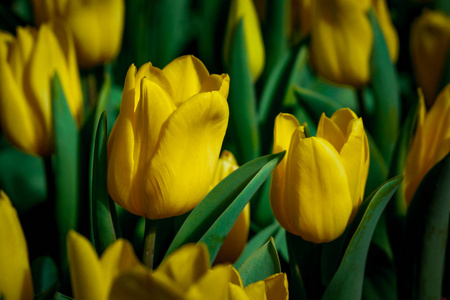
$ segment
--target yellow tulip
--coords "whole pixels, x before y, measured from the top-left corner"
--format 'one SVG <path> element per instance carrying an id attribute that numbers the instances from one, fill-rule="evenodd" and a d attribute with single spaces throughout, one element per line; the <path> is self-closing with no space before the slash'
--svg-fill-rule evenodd
<path id="1" fill-rule="evenodd" d="M 395 28 L 392 23 L 391 16 L 390 18 L 390 13 L 386 4 L 386 0 L 372 0 L 372 4 L 380 26 L 387 44 L 391 59 L 392 62 L 396 62 L 398 58 L 399 46 L 399 41 L 397 32 Z"/>
<path id="2" fill-rule="evenodd" d="M 5 299 L 18 299 L 20 300 L 33 299 L 33 287 L 28 257 L 27 245 L 17 213 L 6 194 L 0 189 L 0 264 L 1 268 L 0 277 L 0 298 Z"/>
<path id="3" fill-rule="evenodd" d="M 187 244 L 171 254 L 154 272 L 140 268 L 123 274 L 114 281 L 110 296 L 110 300 L 137 299 L 190 299 L 194 300 L 199 299 L 237 299 L 266 299 L 271 300 L 288 299 L 287 279 L 285 274 L 281 273 L 271 276 L 264 280 L 251 284 L 244 288 L 238 272 L 230 265 L 219 265 L 209 269 L 209 254 L 205 244 Z"/>
<path id="4" fill-rule="evenodd" d="M 411 201 L 420 183 L 431 168 L 446 156 L 450 151 L 450 83 L 442 91 L 439 95 L 428 113 L 426 111 L 423 95 L 419 92 L 420 99 L 419 114 L 417 128 L 410 148 L 407 156 L 404 175 L 404 191 L 405 199 L 408 205 Z"/>
<path id="5" fill-rule="evenodd" d="M 250 204 L 248 203 L 244 208 L 224 241 L 215 259 L 215 263 L 231 263 L 235 262 L 245 248 L 248 238 L 250 219 Z M 228 151 L 223 151 L 218 163 L 211 189 L 219 183 L 226 177 L 238 168 L 237 162 L 233 154 Z"/>
<path id="6" fill-rule="evenodd" d="M 3 131 L 12 144 L 24 152 L 42 156 L 51 154 L 53 150 L 53 133 L 51 95 L 51 81 L 56 72 L 59 76 L 71 112 L 77 124 L 80 125 L 83 114 L 83 103 L 75 52 L 71 35 L 64 24 L 51 23 L 42 25 L 38 31 L 30 27 L 18 27 L 16 39 L 8 33 L 0 32 L 0 120 Z"/>
<path id="7" fill-rule="evenodd" d="M 99 259 L 91 243 L 84 237 L 74 231 L 70 231 L 67 237 L 68 258 L 73 292 L 75 299 L 81 300 L 86 299 L 96 299 L 100 300 L 108 298 L 112 283 L 119 275 L 129 270 L 136 268 L 144 268 L 137 259 L 130 243 L 126 240 L 120 239 L 108 247 Z"/>
<path id="8" fill-rule="evenodd" d="M 310 56 L 313 67 L 317 72 L 332 82 L 360 87 L 368 82 L 370 78 L 370 74 L 369 61 L 373 43 L 373 32 L 367 15 L 371 4 L 369 0 L 314 0 L 313 5 L 311 32 Z"/>
<path id="9" fill-rule="evenodd" d="M 162 70 L 154 67 L 149 63 L 142 66 L 137 73 L 134 64 L 128 70 L 123 91 L 120 113 L 112 130 L 108 144 L 108 162 L 107 181 L 109 194 L 118 204 L 132 213 L 153 219 L 159 219 L 183 214 L 194 208 L 208 192 L 213 178 L 227 126 L 229 113 L 227 100 L 229 85 L 229 76 L 225 74 L 220 75 L 210 74 L 201 61 L 192 56 L 183 56 L 173 61 Z"/>
<path id="10" fill-rule="evenodd" d="M 448 59 L 450 38 L 450 17 L 441 12 L 427 10 L 414 21 L 411 30 L 410 46 L 412 62 L 418 86 L 422 89 L 427 107 L 430 108 L 439 92 L 439 85 Z"/>
<path id="11" fill-rule="evenodd" d="M 316 137 L 305 137 L 303 125 L 301 127 L 295 117 L 289 114 L 281 114 L 275 119 L 273 153 L 287 151 L 285 157 L 275 169 L 272 177 L 270 197 L 272 209 L 277 220 L 290 233 L 300 236 L 305 240 L 317 243 L 329 242 L 340 236 L 357 211 L 362 201 L 369 168 L 369 147 L 362 120 L 355 115 L 350 109 L 340 109 L 329 118 L 322 114 L 318 127 Z"/>
<path id="12" fill-rule="evenodd" d="M 68 25 L 73 33 L 79 65 L 84 68 L 88 68 L 102 64 L 113 59 L 118 55 L 121 46 L 124 23 L 124 18 L 125 6 L 123 0 L 86 0 L 80 1 L 58 0 L 32 0 L 35 18 L 38 24 L 52 20 L 59 19 L 64 20 Z"/>
<path id="13" fill-rule="evenodd" d="M 232 0 L 228 20 L 225 39 L 224 50 L 225 60 L 228 61 L 231 49 L 232 38 L 237 27 L 241 19 L 243 20 L 243 28 L 249 66 L 253 81 L 257 80 L 263 71 L 265 62 L 265 52 L 258 16 L 252 0 Z"/>

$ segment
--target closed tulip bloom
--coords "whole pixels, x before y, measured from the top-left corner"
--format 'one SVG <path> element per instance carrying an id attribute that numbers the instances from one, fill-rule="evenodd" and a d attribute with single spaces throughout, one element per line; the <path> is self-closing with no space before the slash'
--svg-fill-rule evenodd
<path id="1" fill-rule="evenodd" d="M 27 245 L 17 213 L 6 194 L 0 190 L 0 265 L 2 270 L 0 273 L 0 298 L 5 299 L 18 299 L 20 300 L 33 299 L 33 287 L 29 263 Z"/>
<path id="2" fill-rule="evenodd" d="M 215 263 L 234 263 L 240 255 L 244 249 L 248 239 L 249 228 L 250 224 L 250 204 L 248 203 L 244 208 L 231 229 L 223 243 L 215 259 Z M 223 151 L 218 163 L 211 189 L 222 181 L 226 177 L 238 168 L 237 162 L 233 154 L 228 151 Z"/>
<path id="3" fill-rule="evenodd" d="M 439 87 L 446 63 L 448 59 L 450 36 L 450 17 L 441 12 L 437 11 L 425 10 L 422 15 L 417 18 L 412 25 L 410 42 L 411 44 L 411 55 L 415 76 L 417 80 L 418 86 L 422 89 L 427 107 L 431 107 L 439 92 Z"/>
<path id="4" fill-rule="evenodd" d="M 120 113 L 112 130 L 108 144 L 108 162 L 107 181 L 109 194 L 118 204 L 132 213 L 153 219 L 165 218 L 183 214 L 194 208 L 208 192 L 213 178 L 227 126 L 229 113 L 227 101 L 229 82 L 228 74 L 210 75 L 204 65 L 194 56 L 183 56 L 173 61 L 162 70 L 154 67 L 149 63 L 142 66 L 137 73 L 134 64 L 128 70 L 123 91 Z"/>
<path id="5" fill-rule="evenodd" d="M 362 120 L 355 115 L 350 109 L 340 109 L 334 113 L 331 119 L 322 114 L 318 127 L 316 137 L 305 137 L 304 129 L 298 122 L 295 117 L 289 114 L 281 114 L 275 119 L 273 153 L 287 151 L 285 157 L 274 171 L 272 179 L 270 196 L 272 209 L 277 220 L 290 233 L 300 236 L 305 240 L 317 243 L 329 242 L 340 236 L 357 211 L 362 201 L 369 168 L 369 147 Z"/>
<path id="6" fill-rule="evenodd" d="M 257 80 L 263 71 L 265 62 L 265 52 L 258 16 L 252 0 L 232 0 L 228 20 L 226 32 L 224 48 L 225 60 L 229 60 L 230 51 L 233 35 L 240 21 L 243 20 L 243 28 L 249 66 L 253 81 Z"/>
<path id="7" fill-rule="evenodd" d="M 287 299 L 288 292 L 286 275 L 281 273 L 271 276 L 264 280 L 251 284 L 244 288 L 239 273 L 230 265 L 219 265 L 212 268 L 209 267 L 209 254 L 205 244 L 187 244 L 168 256 L 154 272 L 140 268 L 123 274 L 114 281 L 110 296 L 111 300 L 133 299 L 137 300 L 146 299 L 190 299 L 194 300 L 207 299 L 228 299 L 232 300 L 249 299 L 266 299 L 270 300 Z"/>
<path id="8" fill-rule="evenodd" d="M 420 101 L 418 122 L 416 131 L 410 148 L 407 156 L 404 175 L 404 191 L 405 199 L 408 205 L 411 201 L 421 181 L 430 170 L 450 152 L 450 83 L 442 91 L 427 114 L 422 94 L 420 94 Z"/>
<path id="9" fill-rule="evenodd" d="M 32 0 L 35 17 L 38 24 L 52 20 L 59 19 L 64 20 L 68 25 L 73 33 L 79 65 L 84 68 L 90 68 L 104 63 L 113 59 L 118 55 L 121 46 L 123 31 L 125 6 L 123 0 L 85 0 L 81 1 L 59 0 Z"/>
<path id="10" fill-rule="evenodd" d="M 12 144 L 21 150 L 28 153 L 42 156 L 51 154 L 53 150 L 53 134 L 51 82 L 56 72 L 60 79 L 69 108 L 76 123 L 80 125 L 83 114 L 83 103 L 75 52 L 72 38 L 69 31 L 63 24 L 52 23 L 42 25 L 38 31 L 30 27 L 17 27 L 17 38 L 7 33 L 0 32 L 0 120 L 3 131 Z"/>
<path id="11" fill-rule="evenodd" d="M 107 299 L 110 292 L 112 282 L 121 274 L 134 268 L 144 268 L 136 257 L 130 243 L 124 239 L 119 239 L 107 248 L 99 259 L 96 252 L 91 243 L 84 237 L 74 231 L 70 231 L 67 237 L 68 258 L 72 287 L 75 299 L 81 300 L 86 299 L 99 299 L 97 300 Z"/>
<path id="12" fill-rule="evenodd" d="M 373 32 L 368 17 L 368 11 L 371 5 L 370 0 L 315 0 L 313 6 L 311 33 L 310 56 L 313 68 L 324 77 L 333 82 L 358 87 L 362 86 L 368 82 L 370 77 L 369 61 L 373 43 Z"/>
<path id="13" fill-rule="evenodd" d="M 386 0 L 372 0 L 372 4 L 380 26 L 382 31 L 391 57 L 391 61 L 395 63 L 398 59 L 399 45 L 399 41 L 397 32 L 395 28 L 392 23 L 389 10 L 386 4 Z"/>

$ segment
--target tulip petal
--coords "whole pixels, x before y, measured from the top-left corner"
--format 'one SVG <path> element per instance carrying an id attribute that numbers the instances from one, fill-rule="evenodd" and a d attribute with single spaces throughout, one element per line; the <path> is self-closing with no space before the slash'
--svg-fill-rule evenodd
<path id="1" fill-rule="evenodd" d="M 10 41 L 10 49 L 8 55 L 8 61 L 15 80 L 20 86 L 23 84 L 23 73 L 26 66 L 29 60 L 34 46 L 37 33 L 35 29 L 30 27 L 25 28 L 17 27 L 17 37 L 15 41 L 16 42 Z M 14 38 L 11 34 L 12 39 L 14 40 Z"/>
<path id="2" fill-rule="evenodd" d="M 350 109 L 348 108 L 343 108 L 338 110 L 331 116 L 331 120 L 339 127 L 346 138 L 348 138 L 351 132 L 351 128 L 348 124 L 353 120 L 358 119 L 357 115 Z"/>
<path id="3" fill-rule="evenodd" d="M 134 267 L 141 266 L 139 261 L 136 256 L 131 245 L 127 240 L 119 239 L 116 242 L 109 246 L 101 256 L 100 263 L 102 267 L 103 273 L 102 279 L 107 291 L 109 291 L 112 283 L 117 276 L 122 273 L 132 269 Z"/>
<path id="4" fill-rule="evenodd" d="M 30 268 L 28 260 L 28 254 L 27 245 L 17 213 L 6 194 L 0 190 L 0 263 L 2 270 L 0 273 L 0 297 L 6 299 L 21 299 L 19 300 L 33 299 L 33 287 Z"/>
<path id="5" fill-rule="evenodd" d="M 287 277 L 285 273 L 278 273 L 269 277 L 264 280 L 265 288 L 266 292 L 267 300 L 274 300 L 283 299 L 288 300 L 289 298 L 288 282 Z"/>
<path id="6" fill-rule="evenodd" d="M 243 288 L 237 285 L 230 283 L 228 285 L 228 300 L 251 300 Z"/>
<path id="7" fill-rule="evenodd" d="M 169 118 L 163 131 L 156 151 L 148 167 L 144 180 L 144 186 L 148 201 L 149 208 L 147 212 L 149 218 L 156 219 L 182 214 L 194 208 L 207 193 L 213 177 L 227 125 L 229 112 L 227 102 L 218 91 L 198 94 L 183 103 Z"/>
<path id="8" fill-rule="evenodd" d="M 198 280 L 208 272 L 209 268 L 209 254 L 205 244 L 187 244 L 175 252 L 166 259 L 161 264 L 153 274 L 152 276 L 159 279 L 160 281 L 171 282 L 182 289 L 183 291 L 187 291 L 191 285 L 195 284 Z"/>
<path id="9" fill-rule="evenodd" d="M 6 44 L 0 44 L 0 121 L 3 131 L 10 141 L 17 147 L 26 152 L 41 155 L 46 155 L 51 152 L 47 144 L 43 143 L 43 128 L 37 113 L 34 113 L 27 99 L 19 82 L 16 81 L 7 61 L 8 50 Z M 18 123 L 17 120 L 23 120 Z"/>
<path id="10" fill-rule="evenodd" d="M 119 276 L 113 283 L 109 296 L 109 300 L 121 300 L 125 299 L 144 300 L 150 299 L 161 300 L 180 300 L 185 299 L 183 292 L 178 286 L 165 281 L 160 281 L 159 279 L 152 276 L 150 272 L 142 268 L 136 268 Z"/>
<path id="11" fill-rule="evenodd" d="M 300 235 L 303 239 L 317 243 L 328 242 L 340 236 L 345 229 L 352 211 L 352 202 L 348 186 L 347 176 L 339 155 L 332 145 L 327 141 L 321 138 L 302 138 L 297 134 L 292 138 L 286 171 L 285 197 L 286 201 L 285 206 L 289 208 L 285 211 L 293 228 L 299 229 L 294 234 Z"/>
<path id="12" fill-rule="evenodd" d="M 73 231 L 69 231 L 67 240 L 68 258 L 73 292 L 75 298 L 80 300 L 87 299 L 106 299 L 108 292 L 107 288 L 108 284 L 104 280 L 104 276 L 100 262 L 96 253 L 91 243 L 83 236 Z"/>
<path id="13" fill-rule="evenodd" d="M 399 41 L 397 32 L 392 22 L 389 10 L 386 3 L 386 0 L 372 0 L 373 7 L 375 11 L 378 21 L 383 33 L 390 55 L 391 61 L 395 63 L 397 61 L 399 48 Z"/>
<path id="14" fill-rule="evenodd" d="M 353 211 L 352 216 L 355 215 L 363 199 L 364 191 L 367 178 L 367 174 L 368 168 L 366 168 L 366 164 L 369 160 L 368 144 L 366 135 L 364 130 L 364 126 L 361 118 L 350 121 L 349 128 L 351 128 L 350 136 L 340 152 L 341 160 L 347 175 L 348 183 L 353 205 Z"/>
<path id="15" fill-rule="evenodd" d="M 245 287 L 245 291 L 249 299 L 254 300 L 263 299 L 267 299 L 265 288 L 265 283 L 262 281 L 257 281 L 259 282 L 255 282 Z"/>
<path id="16" fill-rule="evenodd" d="M 166 76 L 174 90 L 173 97 L 174 104 L 178 107 L 185 101 L 200 91 L 202 84 L 210 74 L 202 62 L 191 54 L 177 58 L 170 63 L 163 69 L 163 72 Z"/>
<path id="17" fill-rule="evenodd" d="M 212 74 L 204 80 L 201 87 L 200 92 L 200 93 L 205 92 L 214 91 L 212 90 L 218 91 L 223 95 L 226 100 L 228 97 L 230 81 L 230 77 L 226 74 L 216 75 L 218 74 Z"/>
<path id="18" fill-rule="evenodd" d="M 346 141 L 346 136 L 343 134 L 347 131 L 342 131 L 335 122 L 333 122 L 330 118 L 326 117 L 324 113 L 322 113 L 317 130 L 316 136 L 324 139 L 330 142 L 335 148 L 339 153 Z"/>
<path id="19" fill-rule="evenodd" d="M 189 288 L 186 299 L 226 299 L 226 295 L 232 274 L 231 273 L 231 269 L 227 266 L 223 265 L 219 265 L 210 270 L 202 277 L 193 286 Z"/>
<path id="20" fill-rule="evenodd" d="M 274 133 L 274 138 L 273 153 L 277 153 L 282 151 L 286 151 L 285 157 L 278 165 L 273 172 L 270 190 L 270 195 L 271 205 L 274 215 L 279 223 L 290 232 L 295 232 L 295 229 L 290 226 L 286 215 L 285 214 L 284 191 L 285 173 L 287 157 L 288 157 L 289 147 L 293 134 L 300 125 L 294 115 L 281 113 L 275 118 Z"/>

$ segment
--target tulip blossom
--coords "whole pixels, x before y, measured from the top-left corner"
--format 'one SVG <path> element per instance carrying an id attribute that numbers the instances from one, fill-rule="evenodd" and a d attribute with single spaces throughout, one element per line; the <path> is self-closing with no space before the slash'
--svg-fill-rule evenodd
<path id="1" fill-rule="evenodd" d="M 450 38 L 450 17 L 439 11 L 431 11 L 427 10 L 415 20 L 411 28 L 411 55 L 415 76 L 417 80 L 418 86 L 422 89 L 427 107 L 430 108 L 439 92 L 441 80 L 448 57 Z"/>
<path id="2" fill-rule="evenodd" d="M 137 73 L 134 64 L 128 70 L 123 91 L 120 113 L 112 130 L 108 144 L 108 161 L 107 182 L 109 194 L 118 204 L 132 213 L 153 219 L 165 218 L 183 214 L 191 210 L 202 200 L 209 190 L 215 171 L 227 125 L 229 113 L 227 101 L 229 82 L 228 74 L 211 75 L 202 63 L 194 56 L 183 56 L 173 61 L 162 70 L 154 67 L 149 63 L 142 66 Z"/>
<path id="3" fill-rule="evenodd" d="M 251 74 L 254 81 L 258 79 L 264 69 L 265 59 L 265 53 L 260 26 L 256 10 L 252 0 L 232 0 L 231 2 L 230 13 L 228 19 L 224 46 L 225 60 L 228 60 L 230 55 L 232 39 L 237 26 L 242 19 L 243 22 L 243 28 L 248 61 Z"/>
<path id="4" fill-rule="evenodd" d="M 126 240 L 120 239 L 108 247 L 99 259 L 91 243 L 83 236 L 71 230 L 67 237 L 68 258 L 73 292 L 75 299 L 81 300 L 86 299 L 96 299 L 100 300 L 108 298 L 112 283 L 120 274 L 133 268 L 144 268 L 136 257 L 130 243 Z"/>
<path id="5" fill-rule="evenodd" d="M 120 50 L 121 46 L 124 23 L 125 5 L 123 0 L 86 0 L 80 1 L 58 0 L 32 0 L 35 18 L 38 24 L 52 20 L 59 19 L 65 21 L 70 28 L 74 37 L 78 61 L 81 67 L 88 68 L 104 63 L 113 59 L 117 56 Z"/>
<path id="6" fill-rule="evenodd" d="M 232 263 L 236 261 L 246 246 L 248 237 L 250 222 L 250 204 L 248 203 L 244 208 L 232 227 L 222 245 L 215 259 L 215 263 L 226 263 L 224 262 Z M 218 163 L 211 189 L 239 167 L 233 154 L 228 151 L 223 151 Z"/>
<path id="7" fill-rule="evenodd" d="M 399 46 L 399 41 L 397 32 L 394 26 L 393 26 L 388 7 L 387 8 L 386 0 L 372 0 L 372 6 L 374 10 L 376 15 L 388 48 L 392 62 L 396 62 L 398 58 Z"/>
<path id="8" fill-rule="evenodd" d="M 23 151 L 28 153 L 42 156 L 51 154 L 53 150 L 53 131 L 51 82 L 56 73 L 58 73 L 69 108 L 76 123 L 80 125 L 83 114 L 83 102 L 74 46 L 70 31 L 62 24 L 53 23 L 42 25 L 39 30 L 29 27 L 17 27 L 17 38 L 5 32 L 0 32 L 0 121 L 2 129 L 6 136 L 13 145 Z"/>
<path id="9" fill-rule="evenodd" d="M 109 299 L 114 300 L 134 299 L 138 300 L 143 299 L 213 299 L 248 300 L 264 299 L 271 300 L 288 299 L 288 292 L 287 279 L 284 273 L 275 274 L 263 280 L 249 285 L 244 288 L 239 273 L 230 265 L 219 265 L 209 269 L 209 254 L 205 244 L 188 244 L 177 250 L 164 260 L 158 268 L 152 272 L 141 268 L 134 269 L 119 276 L 113 283 Z"/>
<path id="10" fill-rule="evenodd" d="M 450 151 L 450 84 L 448 84 L 439 95 L 428 113 L 426 111 L 423 96 L 424 95 L 420 94 L 419 114 L 417 128 L 410 148 L 407 156 L 404 175 L 404 191 L 405 199 L 408 205 L 411 201 L 420 183 L 431 168 L 445 157 Z"/>
<path id="11" fill-rule="evenodd" d="M 20 300 L 33 299 L 33 287 L 28 257 L 27 243 L 16 211 L 12 205 L 8 197 L 4 192 L 0 190 L 0 265 L 2 270 L 0 273 L 0 298 L 5 299 L 16 299 Z"/>
<path id="12" fill-rule="evenodd" d="M 303 125 L 301 127 L 295 117 L 289 114 L 280 114 L 275 120 L 273 153 L 280 152 L 286 150 L 286 155 L 274 171 L 272 179 L 270 196 L 272 209 L 277 220 L 290 233 L 300 236 L 305 240 L 317 243 L 329 242 L 340 236 L 357 211 L 362 201 L 369 168 L 369 147 L 362 120 L 355 115 L 350 109 L 340 109 L 329 118 L 322 114 L 318 127 L 316 137 L 305 137 Z"/>

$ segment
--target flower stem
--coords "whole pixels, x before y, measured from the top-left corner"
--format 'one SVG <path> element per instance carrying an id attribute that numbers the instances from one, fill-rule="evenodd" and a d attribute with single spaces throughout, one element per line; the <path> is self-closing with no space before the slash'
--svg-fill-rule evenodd
<path id="1" fill-rule="evenodd" d="M 144 242 L 143 261 L 144 265 L 145 265 L 151 269 L 153 268 L 154 249 L 156 232 L 156 221 L 148 219 L 145 219 L 145 227 Z"/>

